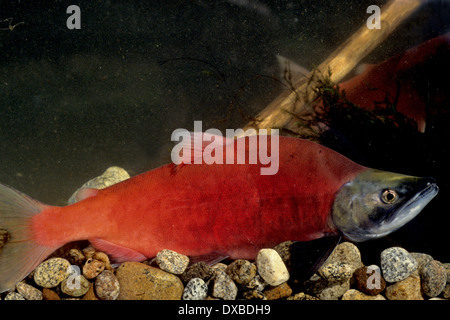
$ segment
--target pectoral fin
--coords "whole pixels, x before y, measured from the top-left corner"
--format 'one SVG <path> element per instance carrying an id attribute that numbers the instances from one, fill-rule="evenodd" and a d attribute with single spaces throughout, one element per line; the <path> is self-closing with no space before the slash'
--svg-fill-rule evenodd
<path id="1" fill-rule="evenodd" d="M 320 267 L 326 260 L 334 249 L 339 243 L 342 237 L 340 234 L 332 234 L 315 240 L 307 241 L 297 241 L 290 245 L 290 265 L 289 265 L 291 280 L 297 285 L 301 285 L 306 281 L 310 279 L 311 277 Z"/>

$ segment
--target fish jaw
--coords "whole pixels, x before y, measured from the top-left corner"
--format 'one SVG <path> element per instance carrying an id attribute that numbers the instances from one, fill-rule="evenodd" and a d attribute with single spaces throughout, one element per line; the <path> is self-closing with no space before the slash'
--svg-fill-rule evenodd
<path id="1" fill-rule="evenodd" d="M 332 222 L 342 233 L 348 239 L 355 242 L 360 242 L 385 236 L 395 231 L 416 217 L 429 202 L 437 195 L 439 189 L 434 178 L 421 178 L 372 169 L 368 169 L 341 187 L 338 191 L 332 209 Z"/>

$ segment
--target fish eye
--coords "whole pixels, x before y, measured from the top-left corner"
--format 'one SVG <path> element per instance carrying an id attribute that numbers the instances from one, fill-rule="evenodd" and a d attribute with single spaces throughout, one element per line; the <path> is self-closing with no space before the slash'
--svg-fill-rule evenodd
<path id="1" fill-rule="evenodd" d="M 387 204 L 391 204 L 395 202 L 397 200 L 398 196 L 397 192 L 395 190 L 391 189 L 385 189 L 382 194 L 381 196 L 381 200 L 385 203 Z"/>

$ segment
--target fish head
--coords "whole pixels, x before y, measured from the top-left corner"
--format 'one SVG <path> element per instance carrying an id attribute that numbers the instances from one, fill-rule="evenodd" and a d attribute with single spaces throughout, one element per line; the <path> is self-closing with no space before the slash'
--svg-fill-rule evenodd
<path id="1" fill-rule="evenodd" d="M 354 179 L 345 184 L 338 190 L 333 204 L 331 216 L 334 226 L 348 239 L 355 242 L 360 242 L 385 236 L 398 229 L 414 218 L 436 195 L 439 189 L 434 179 L 410 176 L 373 169 L 368 169 L 358 174 Z"/>

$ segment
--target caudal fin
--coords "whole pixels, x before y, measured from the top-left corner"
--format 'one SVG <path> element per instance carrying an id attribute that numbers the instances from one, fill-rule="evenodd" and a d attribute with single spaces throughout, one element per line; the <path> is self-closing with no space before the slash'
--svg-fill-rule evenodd
<path id="1" fill-rule="evenodd" d="M 0 293 L 13 288 L 20 281 L 24 278 L 55 249 L 38 245 L 33 240 L 33 236 L 31 228 L 31 218 L 47 207 L 45 205 L 10 187 L 0 184 L 0 228 L 8 230 L 9 236 L 9 240 L 0 251 Z"/>

